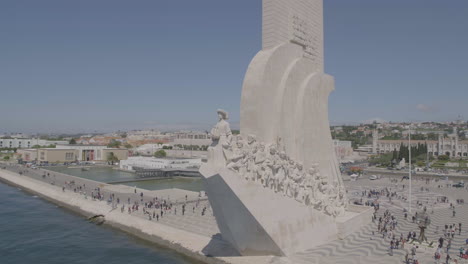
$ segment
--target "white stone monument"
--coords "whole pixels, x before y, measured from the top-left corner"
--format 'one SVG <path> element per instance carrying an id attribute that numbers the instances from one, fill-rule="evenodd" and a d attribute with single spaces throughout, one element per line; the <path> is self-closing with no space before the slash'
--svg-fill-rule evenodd
<path id="1" fill-rule="evenodd" d="M 294 159 L 303 163 L 305 167 L 309 167 L 314 163 L 318 163 L 321 171 L 329 177 L 331 182 L 337 181 L 342 184 L 337 160 L 333 148 L 328 117 L 328 97 L 330 92 L 334 90 L 334 81 L 333 77 L 324 73 L 323 56 L 323 13 L 322 0 L 263 0 L 263 48 L 255 57 L 250 64 L 245 77 L 241 101 L 241 132 L 247 134 L 254 134 L 261 140 L 267 142 L 276 142 L 281 140 L 287 153 Z"/>
<path id="2" fill-rule="evenodd" d="M 342 180 L 332 143 L 328 117 L 328 95 L 334 88 L 334 79 L 323 72 L 323 11 L 322 0 L 263 0 L 263 48 L 252 61 L 245 76 L 241 100 L 241 135 L 232 135 L 226 122 L 227 112 L 218 109 L 220 120 L 212 132 L 214 140 L 209 152 L 208 162 L 201 167 L 200 172 L 204 176 L 205 187 L 223 239 L 229 242 L 243 255 L 290 255 L 344 236 L 371 220 L 369 210 L 348 205 Z"/>

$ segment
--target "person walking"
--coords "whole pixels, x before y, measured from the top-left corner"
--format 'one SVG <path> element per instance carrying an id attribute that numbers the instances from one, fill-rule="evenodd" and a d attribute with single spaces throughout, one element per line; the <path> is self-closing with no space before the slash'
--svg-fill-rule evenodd
<path id="1" fill-rule="evenodd" d="M 449 253 L 449 251 L 451 247 L 451 239 L 448 240 L 446 251 L 448 255 Z"/>
<path id="2" fill-rule="evenodd" d="M 411 249 L 411 253 L 413 260 L 416 254 L 416 252 L 417 246 L 413 245 L 413 247 Z"/>

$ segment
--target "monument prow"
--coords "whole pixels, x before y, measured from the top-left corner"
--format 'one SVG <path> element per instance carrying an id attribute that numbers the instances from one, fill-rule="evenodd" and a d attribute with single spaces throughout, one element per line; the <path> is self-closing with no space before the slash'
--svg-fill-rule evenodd
<path id="1" fill-rule="evenodd" d="M 328 118 L 328 96 L 334 89 L 334 78 L 323 71 L 323 0 L 263 0 L 263 48 L 250 63 L 244 80 L 241 99 L 241 135 L 232 135 L 226 120 L 227 112 L 218 109 L 219 121 L 212 131 L 213 143 L 208 150 L 208 162 L 202 165 L 200 171 L 204 178 L 205 187 L 223 238 L 230 243 L 243 255 L 290 255 L 345 236 L 370 221 L 370 209 L 349 206 L 338 163 L 333 147 Z"/>
<path id="2" fill-rule="evenodd" d="M 203 175 L 212 175 L 205 178 L 205 186 L 209 191 L 210 202 L 223 238 L 237 249 L 241 255 L 255 256 L 262 255 L 276 255 L 280 256 L 287 255 L 302 251 L 338 238 L 338 230 L 333 217 L 298 202 L 285 196 L 280 195 L 269 189 L 261 189 L 253 183 L 240 179 L 236 173 L 227 169 L 215 172 L 205 168 L 200 171 Z"/>

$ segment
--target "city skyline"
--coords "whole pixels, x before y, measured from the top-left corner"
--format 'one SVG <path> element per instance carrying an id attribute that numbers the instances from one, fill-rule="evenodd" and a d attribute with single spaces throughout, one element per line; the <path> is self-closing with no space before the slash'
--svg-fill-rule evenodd
<path id="1" fill-rule="evenodd" d="M 165 130 L 189 129 L 206 130 L 216 122 L 216 108 L 223 108 L 229 111 L 234 129 L 239 122 L 240 96 L 244 74 L 251 59 L 261 45 L 261 1 L 238 1 L 234 2 L 204 1 L 194 3 L 190 1 L 135 1 L 66 2 L 46 0 L 39 3 L 32 1 L 11 1 L 0 3 L 0 30 L 6 36 L 0 44 L 4 57 L 0 62 L 0 69 L 4 74 L 0 81 L 3 99 L 0 108 L 2 112 L 0 132 L 94 132 L 154 128 Z M 468 37 L 465 30 L 468 25 L 468 2 L 457 0 L 444 3 L 433 0 L 379 2 L 364 0 L 350 2 L 349 1 L 325 1 L 325 72 L 335 77 L 336 89 L 330 96 L 330 124 L 354 124 L 377 118 L 389 121 L 449 121 L 465 115 L 468 109 L 464 102 L 468 96 L 468 54 L 464 47 L 468 46 Z"/>

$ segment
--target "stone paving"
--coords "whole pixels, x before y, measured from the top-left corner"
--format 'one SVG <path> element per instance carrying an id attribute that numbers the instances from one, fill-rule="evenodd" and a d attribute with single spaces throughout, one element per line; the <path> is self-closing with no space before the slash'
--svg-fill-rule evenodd
<path id="1" fill-rule="evenodd" d="M 377 220 L 376 222 L 347 237 L 343 240 L 338 240 L 293 256 L 294 263 L 309 263 L 313 260 L 320 260 L 321 263 L 402 263 L 411 245 L 406 244 L 405 249 L 394 249 L 393 256 L 389 255 L 390 238 L 383 238 L 377 231 Z M 426 232 L 429 241 L 434 241 L 435 247 L 424 250 L 421 246 L 416 255 L 420 263 L 435 263 L 434 256 L 438 239 L 443 235 L 444 224 L 462 224 L 462 231 L 460 236 L 457 231 L 452 243 L 452 247 L 449 252 L 450 256 L 459 263 L 464 263 L 458 256 L 460 247 L 466 247 L 465 241 L 468 237 L 468 205 L 455 205 L 456 216 L 454 218 L 449 203 L 435 204 L 433 214 L 431 205 L 439 194 L 448 196 L 453 203 L 457 199 L 468 199 L 468 193 L 466 189 L 446 188 L 438 188 L 439 183 L 432 181 L 428 184 L 423 181 L 415 181 L 414 186 L 412 203 L 413 213 L 419 210 L 416 204 L 417 200 L 427 205 L 428 212 L 432 222 Z M 419 236 L 419 230 L 416 224 L 411 222 L 411 214 L 408 213 L 408 220 L 404 219 L 403 207 L 407 207 L 407 202 L 399 200 L 391 202 L 386 198 L 380 199 L 380 209 L 377 214 L 379 218 L 387 208 L 397 218 L 398 222 L 395 233 L 397 239 L 402 233 L 405 238 L 410 231 L 415 231 Z M 355 182 L 346 182 L 347 187 L 351 198 L 359 198 L 351 193 L 359 193 L 365 189 L 379 189 L 391 186 L 399 195 L 407 197 L 408 190 L 406 181 L 404 190 L 401 183 L 397 186 L 387 178 L 374 181 L 366 180 L 359 180 Z M 445 263 L 446 254 L 443 254 L 441 259 Z M 422 185 L 424 192 L 420 189 Z"/>

